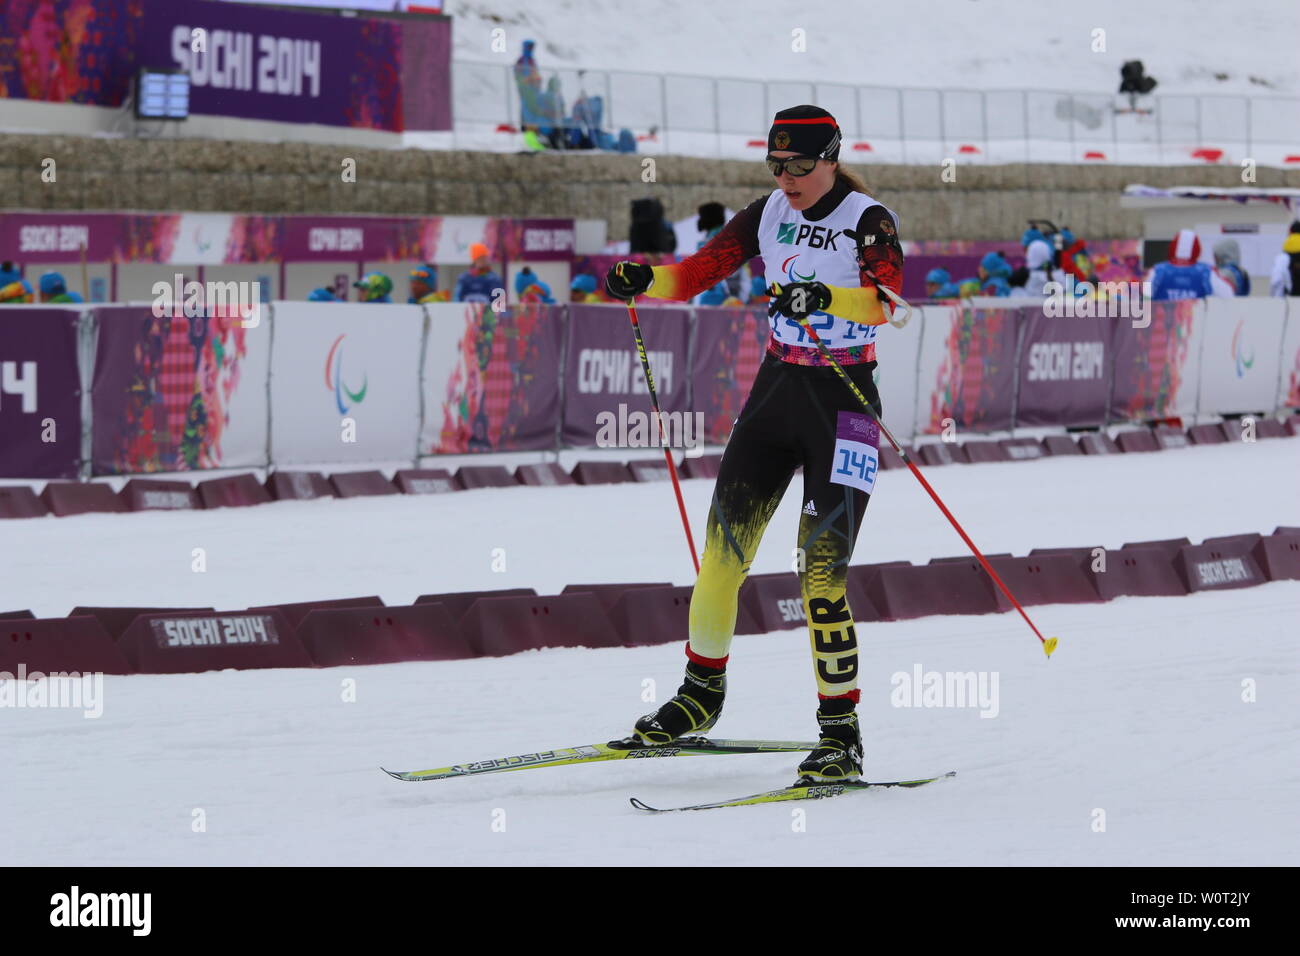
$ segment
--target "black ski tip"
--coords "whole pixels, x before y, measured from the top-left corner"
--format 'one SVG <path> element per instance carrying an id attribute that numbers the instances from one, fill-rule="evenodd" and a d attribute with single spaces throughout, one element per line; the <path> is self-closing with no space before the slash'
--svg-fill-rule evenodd
<path id="1" fill-rule="evenodd" d="M 389 770 L 385 768 L 381 767 L 382 771 L 395 779 L 401 780 L 405 779 L 402 775 L 402 773 Z"/>
<path id="2" fill-rule="evenodd" d="M 634 797 L 630 797 L 629 801 L 632 806 L 637 809 L 649 812 L 659 812 L 658 809 L 648 805 Z"/>

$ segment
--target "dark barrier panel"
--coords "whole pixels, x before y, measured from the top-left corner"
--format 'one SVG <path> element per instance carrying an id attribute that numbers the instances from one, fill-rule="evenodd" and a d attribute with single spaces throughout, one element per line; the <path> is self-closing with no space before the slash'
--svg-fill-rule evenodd
<path id="1" fill-rule="evenodd" d="M 1123 453 L 1148 452 L 1159 451 L 1161 447 L 1152 432 L 1147 430 L 1120 432 L 1116 437 L 1116 444 Z"/>
<path id="2" fill-rule="evenodd" d="M 420 494 L 443 493 L 462 490 L 461 485 L 447 469 L 404 469 L 396 472 L 394 482 L 403 494 Z"/>
<path id="3" fill-rule="evenodd" d="M 923 465 L 932 466 L 937 466 L 955 463 L 967 463 L 970 462 L 961 446 L 954 443 L 944 442 L 933 442 L 917 446 L 916 450 L 917 456 Z"/>
<path id="4" fill-rule="evenodd" d="M 0 612 L 0 620 L 26 620 L 35 619 L 35 615 L 29 610 L 16 610 L 14 611 Z"/>
<path id="5" fill-rule="evenodd" d="M 1276 419 L 1269 417 L 1265 417 L 1256 419 L 1256 438 L 1259 439 L 1287 437 L 1287 431 L 1281 422 Z"/>
<path id="6" fill-rule="evenodd" d="M 80 382 L 77 357 L 77 325 L 80 312 L 75 309 L 7 305 L 0 312 L 0 357 L 4 359 L 5 375 L 0 398 L 0 476 L 30 478 L 73 478 L 78 476 L 82 427 Z"/>
<path id="7" fill-rule="evenodd" d="M 621 639 L 596 598 L 589 593 L 538 597 L 509 597 L 487 598 L 476 601 L 461 620 L 461 626 L 471 646 L 482 656 L 503 656 L 525 650 L 549 647 L 613 647 L 621 645 Z"/>
<path id="8" fill-rule="evenodd" d="M 669 587 L 635 588 L 623 592 L 609 610 L 610 617 L 624 644 L 635 646 L 642 646 L 686 641 L 689 636 L 689 609 L 693 587 L 689 586 Z"/>
<path id="9" fill-rule="evenodd" d="M 1079 448 L 1085 455 L 1119 454 L 1120 450 L 1118 445 L 1107 435 L 1103 433 L 1086 433 L 1080 436 L 1078 443 Z"/>
<path id="10" fill-rule="evenodd" d="M 883 567 L 869 584 L 868 595 L 879 610 L 883 620 L 900 620 L 936 614 L 984 614 L 1009 609 L 1010 605 L 999 593 L 995 595 L 993 581 L 972 557 L 968 562 L 950 562 L 913 567 Z"/>
<path id="11" fill-rule="evenodd" d="M 1264 537 L 1257 543 L 1252 551 L 1252 556 L 1269 580 L 1300 580 L 1300 535 L 1275 533 L 1274 535 Z"/>
<path id="12" fill-rule="evenodd" d="M 1000 462 L 1011 460 L 1011 456 L 1001 442 L 993 441 L 972 441 L 962 443 L 961 448 L 969 463 Z"/>
<path id="13" fill-rule="evenodd" d="M 128 607 L 106 607 L 78 606 L 69 613 L 69 617 L 87 616 L 95 618 L 109 635 L 116 641 L 121 637 L 138 616 L 146 615 L 171 614 L 180 616 L 209 614 L 216 613 L 213 607 L 193 608 Z"/>
<path id="14" fill-rule="evenodd" d="M 46 674 L 57 672 L 124 674 L 132 672 L 128 663 L 103 627 L 92 616 L 44 619 L 9 620 L 0 625 L 0 671 L 15 676 L 21 663 L 28 673 L 39 672 Z"/>
<path id="15" fill-rule="evenodd" d="M 889 443 L 883 443 L 879 449 L 880 461 L 880 466 L 881 470 L 904 469 L 907 467 L 899 453 Z M 906 452 L 906 446 L 903 446 Z"/>
<path id="16" fill-rule="evenodd" d="M 946 564 L 970 562 L 977 560 L 970 554 L 933 558 L 927 563 L 932 565 L 937 564 Z M 985 559 L 1004 558 L 1010 558 L 1013 556 L 1009 553 L 1002 553 L 986 554 Z"/>
<path id="17" fill-rule="evenodd" d="M 1038 439 L 1023 438 L 1019 439 L 1005 439 L 1000 442 L 1010 460 L 1023 460 L 1038 459 L 1044 457 L 1047 452 L 1042 442 Z"/>
<path id="18" fill-rule="evenodd" d="M 194 510 L 202 507 L 199 497 L 192 485 L 188 481 L 136 478 L 130 478 L 119 494 L 130 511 L 161 510 Z"/>
<path id="19" fill-rule="evenodd" d="M 641 361 L 627 321 L 626 310 L 620 305 L 571 305 L 569 311 L 563 385 L 564 392 L 562 442 L 571 447 L 609 446 L 601 437 L 622 444 L 618 432 L 656 434 Z M 640 309 L 640 322 L 661 410 L 674 418 L 687 411 L 689 318 L 688 309 L 676 307 L 655 307 Z M 686 416 L 682 416 L 680 424 L 669 426 L 670 439 L 685 438 Z"/>
<path id="20" fill-rule="evenodd" d="M 679 470 L 681 476 L 688 479 L 707 478 L 713 479 L 718 476 L 722 458 L 722 454 L 710 454 L 695 458 L 687 457 L 681 463 Z"/>
<path id="21" fill-rule="evenodd" d="M 760 634 L 776 630 L 805 627 L 807 623 L 798 576 L 793 572 L 780 572 L 767 574 L 750 575 L 742 587 L 739 600 L 746 605 Z"/>
<path id="22" fill-rule="evenodd" d="M 274 611 L 280 612 L 294 629 L 298 629 L 311 611 L 319 610 L 346 609 L 362 608 L 366 609 L 381 608 L 385 606 L 381 598 L 372 595 L 361 597 L 302 602 L 254 607 L 247 609 L 251 613 L 266 613 Z"/>
<path id="23" fill-rule="evenodd" d="M 705 415 L 705 433 L 710 444 L 721 444 L 725 442 L 742 408 L 764 356 L 771 329 L 765 310 L 706 307 L 696 309 L 696 335 L 691 372 L 693 406 Z"/>
<path id="24" fill-rule="evenodd" d="M 465 489 L 475 489 L 493 487 L 513 487 L 519 484 L 518 478 L 503 466 L 497 465 L 467 466 L 460 467 L 457 473 L 457 479 Z"/>
<path id="25" fill-rule="evenodd" d="M 117 643 L 136 673 L 184 673 L 231 668 L 240 669 L 283 667 L 312 667 L 312 661 L 283 614 L 274 611 L 261 613 L 235 612 L 187 616 L 153 615 L 138 617 Z"/>
<path id="26" fill-rule="evenodd" d="M 1072 555 L 1061 554 L 1024 557 L 989 557 L 989 564 L 1022 606 L 1063 603 L 1095 603 L 1102 600 L 1098 590 Z"/>
<path id="27" fill-rule="evenodd" d="M 1116 320 L 1108 318 L 1048 316 L 1041 307 L 1021 309 L 1024 333 L 1019 365 L 1016 426 L 1100 426 L 1106 421 Z"/>
<path id="28" fill-rule="evenodd" d="M 583 485 L 618 483 L 630 481 L 632 477 L 627 465 L 622 463 L 605 461 L 580 461 L 574 467 L 572 475 L 576 483 Z"/>
<path id="29" fill-rule="evenodd" d="M 649 582 L 651 583 L 611 584 L 571 584 L 564 587 L 561 594 L 586 593 L 593 594 L 607 612 L 619 601 L 624 591 L 651 588 L 670 588 L 674 586 L 669 582 Z"/>
<path id="30" fill-rule="evenodd" d="M 50 511 L 32 488 L 25 486 L 0 487 L 0 519 L 36 517 L 46 516 Z"/>
<path id="31" fill-rule="evenodd" d="M 204 508 L 239 507 L 251 506 L 271 502 L 271 496 L 251 473 L 237 475 L 200 481 L 196 487 Z"/>
<path id="32" fill-rule="evenodd" d="M 634 481 L 642 482 L 649 481 L 670 480 L 670 475 L 667 463 L 664 459 L 639 460 L 630 462 L 627 467 Z"/>
<path id="33" fill-rule="evenodd" d="M 59 517 L 98 512 L 123 512 L 127 510 L 125 503 L 112 490 L 107 484 L 88 482 L 49 482 L 42 492 L 41 499 L 53 514 Z"/>
<path id="34" fill-rule="evenodd" d="M 1209 547 L 1224 554 L 1233 556 L 1251 553 L 1263 536 L 1258 533 L 1241 534 L 1206 538 L 1201 542 L 1202 546 Z"/>
<path id="35" fill-rule="evenodd" d="M 1087 572 L 1096 558 L 1093 553 L 1099 550 L 1106 551 L 1101 545 L 1093 547 L 1036 548 L 1029 551 L 1029 557 L 1036 557 L 1050 555 L 1066 555 L 1072 558 L 1081 569 Z"/>
<path id="36" fill-rule="evenodd" d="M 459 622 L 476 601 L 485 598 L 521 596 L 537 597 L 535 588 L 528 587 L 467 592 L 454 592 L 422 595 L 416 599 L 416 604 L 439 603 L 447 607 L 452 616 Z"/>
<path id="37" fill-rule="evenodd" d="M 1125 547 L 1107 552 L 1105 572 L 1088 571 L 1099 594 L 1106 600 L 1124 596 L 1180 596 L 1188 593 L 1187 587 L 1174 569 L 1171 553 L 1166 548 L 1126 545 Z"/>
<path id="38" fill-rule="evenodd" d="M 332 474 L 329 479 L 336 495 L 342 498 L 399 494 L 397 487 L 377 470 L 346 472 Z"/>
<path id="39" fill-rule="evenodd" d="M 277 500 L 302 500 L 336 496 L 334 488 L 320 472 L 276 471 L 269 476 L 266 482 L 267 491 Z"/>
<path id="40" fill-rule="evenodd" d="M 1175 567 L 1190 591 L 1233 589 L 1254 586 L 1265 582 L 1265 576 L 1250 554 L 1235 554 L 1208 544 L 1186 546 L 1181 549 L 1175 561 Z"/>
<path id="41" fill-rule="evenodd" d="M 1133 542 L 1125 542 L 1122 548 L 1153 548 L 1162 552 L 1171 563 L 1182 548 L 1191 544 L 1190 540 L 1184 536 L 1180 538 Z"/>
<path id="42" fill-rule="evenodd" d="M 1054 456 L 1082 454 L 1074 437 L 1068 435 L 1054 435 L 1045 437 L 1042 442 L 1048 454 Z"/>
<path id="43" fill-rule="evenodd" d="M 1274 529 L 1273 535 L 1300 535 L 1300 527 L 1288 526 L 1279 526 Z"/>
<path id="44" fill-rule="evenodd" d="M 379 664 L 406 661 L 438 661 L 466 659 L 477 656 L 466 641 L 448 609 L 439 603 L 406 607 L 317 609 L 310 612 L 297 630 L 298 636 L 313 661 L 319 666 L 337 666 L 349 664 Z"/>
<path id="45" fill-rule="evenodd" d="M 574 484 L 573 477 L 555 462 L 518 465 L 516 469 L 516 474 L 518 481 L 525 485 L 534 486 L 546 486 L 569 485 Z"/>
<path id="46" fill-rule="evenodd" d="M 1226 443 L 1229 439 L 1223 423 L 1195 425 L 1189 428 L 1187 433 L 1190 440 L 1197 445 Z"/>
<path id="47" fill-rule="evenodd" d="M 1166 425 L 1160 425 L 1154 431 L 1154 436 L 1161 449 L 1187 448 L 1191 443 L 1187 434 L 1181 429 Z"/>

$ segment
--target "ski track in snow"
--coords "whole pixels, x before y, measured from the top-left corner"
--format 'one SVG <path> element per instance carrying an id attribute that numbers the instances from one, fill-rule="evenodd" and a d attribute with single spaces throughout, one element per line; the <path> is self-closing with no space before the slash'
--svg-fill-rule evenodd
<path id="1" fill-rule="evenodd" d="M 1295 865 L 1300 859 L 1294 812 L 1300 792 L 1300 672 L 1295 640 L 1300 581 L 1235 591 L 1030 609 L 1031 616 L 1062 644 L 1049 662 L 1015 613 L 862 625 L 862 720 L 869 778 L 894 779 L 957 770 L 959 776 L 918 790 L 869 792 L 822 801 L 645 817 L 626 803 L 633 794 L 658 807 L 738 796 L 790 783 L 795 755 L 673 758 L 529 771 L 465 780 L 400 783 L 377 768 L 413 769 L 621 737 L 645 709 L 641 682 L 652 678 L 661 701 L 680 681 L 682 645 L 610 650 L 556 649 L 482 661 L 107 678 L 101 719 L 66 710 L 0 709 L 0 754 L 9 771 L 0 790 L 0 834 L 9 864 L 783 864 L 837 861 L 866 864 Z M 215 604 L 218 608 L 376 592 L 394 604 L 428 591 L 532 585 L 544 594 L 576 581 L 689 580 L 691 572 L 667 483 L 636 485 L 475 491 L 439 496 L 282 503 L 251 509 L 6 521 L 1 605 L 64 615 L 75 603 Z M 1295 482 L 1300 442 L 1284 440 L 1137 455 L 929 469 L 926 473 L 980 546 L 990 552 L 1189 535 L 1192 539 L 1300 524 Z M 736 638 L 721 736 L 809 737 L 815 690 L 803 631 Z M 854 560 L 861 562 L 962 553 L 960 541 L 906 472 L 883 473 Z M 924 671 L 986 671 L 999 677 L 998 716 L 982 719 L 977 710 L 893 707 L 891 674 Z M 801 501 L 795 484 L 770 527 L 755 572 L 785 568 Z M 685 482 L 692 519 L 703 521 L 711 483 Z M 192 547 L 208 548 L 208 572 L 190 571 Z M 492 547 L 506 548 L 507 573 L 490 571 Z M 1241 701 L 1245 679 L 1257 682 L 1257 703 Z M 341 701 L 346 678 L 356 679 L 356 703 Z M 205 811 L 207 832 L 191 832 L 194 809 Z M 1093 832 L 1095 810 L 1105 811 L 1105 832 Z M 794 809 L 806 813 L 804 832 L 793 830 Z"/>

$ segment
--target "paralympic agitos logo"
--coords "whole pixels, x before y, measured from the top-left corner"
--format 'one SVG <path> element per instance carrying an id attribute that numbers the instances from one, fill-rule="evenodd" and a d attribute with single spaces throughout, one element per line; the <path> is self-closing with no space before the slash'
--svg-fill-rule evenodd
<path id="1" fill-rule="evenodd" d="M 344 384 L 342 375 L 343 353 L 341 345 L 347 333 L 338 336 L 329 350 L 325 365 L 325 386 L 334 393 L 335 399 L 339 414 L 346 414 L 352 404 L 359 404 L 364 400 L 368 386 L 368 376 L 363 373 L 363 383 L 359 391 L 354 392 Z M 345 403 L 345 396 L 349 403 Z"/>

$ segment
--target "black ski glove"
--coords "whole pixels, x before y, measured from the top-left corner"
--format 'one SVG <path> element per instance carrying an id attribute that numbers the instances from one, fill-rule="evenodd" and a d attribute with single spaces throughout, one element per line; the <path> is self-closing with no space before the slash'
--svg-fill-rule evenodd
<path id="1" fill-rule="evenodd" d="M 628 261 L 617 262 L 608 272 L 605 281 L 606 292 L 612 297 L 626 301 L 644 293 L 653 282 L 653 271 L 649 265 Z"/>
<path id="2" fill-rule="evenodd" d="M 813 313 L 824 310 L 830 306 L 832 296 L 830 291 L 822 282 L 800 282 L 782 285 L 774 283 L 770 289 L 771 301 L 769 307 L 769 316 L 781 315 L 797 319 L 805 318 Z"/>

